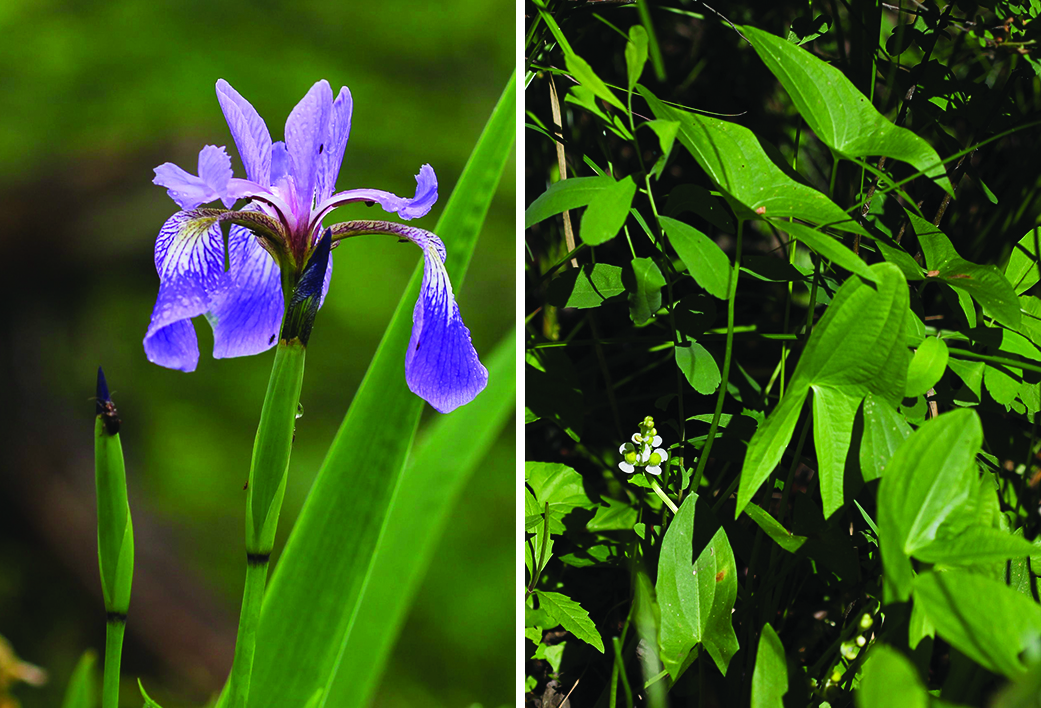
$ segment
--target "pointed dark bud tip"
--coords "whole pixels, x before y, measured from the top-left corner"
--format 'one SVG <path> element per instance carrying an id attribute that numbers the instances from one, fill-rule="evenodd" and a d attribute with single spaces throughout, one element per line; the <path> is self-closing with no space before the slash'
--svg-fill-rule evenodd
<path id="1" fill-rule="evenodd" d="M 302 301 L 311 297 L 320 297 L 326 274 L 332 240 L 332 228 L 326 228 L 315 247 L 302 275 L 293 298 L 294 301 Z"/>
<path id="2" fill-rule="evenodd" d="M 103 370 L 100 366 L 98 368 L 96 390 L 96 414 L 101 416 L 105 411 L 105 403 L 111 403 L 109 391 Z"/>
<path id="3" fill-rule="evenodd" d="M 332 229 L 326 228 L 315 247 L 291 298 L 284 320 L 281 338 L 288 341 L 296 337 L 306 346 L 320 302 L 332 246 Z"/>
<path id="4" fill-rule="evenodd" d="M 121 423 L 115 406 L 111 399 L 107 383 L 102 369 L 99 365 L 96 389 L 96 415 L 100 416 L 104 424 L 106 432 L 110 436 L 115 435 L 119 432 Z"/>

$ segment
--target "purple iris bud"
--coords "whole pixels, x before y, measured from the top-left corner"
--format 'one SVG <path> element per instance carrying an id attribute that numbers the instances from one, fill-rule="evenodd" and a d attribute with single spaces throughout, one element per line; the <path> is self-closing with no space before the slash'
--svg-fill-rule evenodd
<path id="1" fill-rule="evenodd" d="M 164 187 L 181 209 L 163 225 L 156 242 L 155 261 L 161 284 L 143 346 L 150 361 L 169 368 L 192 372 L 198 364 L 198 344 L 191 318 L 204 314 L 214 331 L 214 358 L 242 356 L 263 352 L 275 344 L 283 323 L 285 300 L 306 285 L 311 319 L 328 291 L 333 261 L 318 251 L 340 237 L 335 224 L 323 246 L 324 220 L 335 208 L 354 202 L 378 203 L 386 211 L 408 220 L 426 216 L 438 198 L 437 178 L 432 167 L 423 164 L 416 178 L 416 191 L 411 199 L 373 188 L 334 192 L 351 126 L 353 101 L 346 86 L 335 97 L 327 81 L 316 82 L 291 112 L 284 127 L 285 141 L 272 141 L 267 125 L 251 104 L 221 78 L 215 90 L 247 177 L 234 178 L 230 158 L 224 148 L 208 145 L 200 153 L 196 175 L 168 162 L 156 168 L 154 183 Z M 405 359 L 409 388 L 444 413 L 470 400 L 484 387 L 487 377 L 461 320 L 444 265 L 444 247 L 434 234 L 415 230 L 428 236 L 414 241 L 424 250 L 425 268 L 423 291 L 415 309 L 412 342 Z M 226 249 L 221 229 L 224 222 L 231 224 Z M 199 207 L 220 200 L 226 209 Z M 249 200 L 238 210 L 229 210 L 240 199 Z M 316 255 L 323 262 L 320 274 L 316 267 Z"/>
<path id="2" fill-rule="evenodd" d="M 100 416 L 105 428 L 107 434 L 111 436 L 115 435 L 119 432 L 121 424 L 116 408 L 111 399 L 106 379 L 102 369 L 99 365 L 98 369 L 95 400 L 96 406 L 96 415 Z"/>

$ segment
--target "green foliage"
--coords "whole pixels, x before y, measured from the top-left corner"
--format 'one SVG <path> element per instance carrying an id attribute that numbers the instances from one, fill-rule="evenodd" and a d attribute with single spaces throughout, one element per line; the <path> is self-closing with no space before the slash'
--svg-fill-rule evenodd
<path id="1" fill-rule="evenodd" d="M 785 395 L 777 408 L 751 439 L 745 461 L 738 497 L 737 512 L 742 510 L 776 466 L 790 440 L 806 396 L 813 390 L 814 439 L 817 451 L 825 516 L 829 516 L 844 504 L 844 464 L 851 440 L 855 414 L 865 396 L 872 394 L 895 407 L 903 397 L 910 357 L 904 341 L 905 318 L 910 316 L 907 303 L 907 286 L 899 269 L 889 264 L 879 264 L 872 267 L 878 285 L 872 286 L 857 278 L 846 280 L 807 343 L 807 351 L 799 361 Z"/>
<path id="2" fill-rule="evenodd" d="M 595 177 L 577 178 L 560 181 L 529 206 L 525 214 L 525 224 L 529 226 L 559 213 L 585 206 L 589 207 L 583 215 L 579 232 L 584 242 L 590 245 L 600 245 L 616 236 L 628 214 L 629 206 L 637 187 L 630 177 L 618 182 L 608 176 Z"/>
<path id="3" fill-rule="evenodd" d="M 1041 529 L 1041 307 L 1037 227 L 1041 220 L 1041 178 L 1023 166 L 1041 160 L 1036 30 L 1041 5 L 1011 2 L 892 5 L 858 1 L 820 6 L 641 2 L 634 13 L 617 4 L 548 0 L 529 16 L 525 52 L 527 67 L 527 380 L 525 525 L 526 683 L 530 702 L 556 680 L 574 705 L 990 706 L 1006 680 L 1016 681 L 998 700 L 1022 706 L 1041 683 L 1038 570 Z M 610 209 L 611 238 L 569 247 L 557 195 L 595 183 L 609 189 L 628 180 L 638 188 Z M 549 616 L 535 600 L 548 592 L 570 599 L 584 627 Z M 558 123 L 547 100 L 549 80 L 572 87 Z M 646 434 L 669 456 L 657 476 L 649 470 Z M 593 650 L 586 620 L 612 652 Z"/>
<path id="4" fill-rule="evenodd" d="M 81 657 L 69 679 L 61 708 L 94 708 L 98 705 L 97 696 L 97 681 L 95 673 L 96 656 L 93 651 L 87 650 Z"/>
<path id="5" fill-rule="evenodd" d="M 860 689 L 856 695 L 856 705 L 860 708 L 873 708 L 879 706 L 893 706 L 893 708 L 926 708 L 930 703 L 929 697 L 914 665 L 898 651 L 884 644 L 880 644 L 871 651 L 865 664 L 863 677 Z"/>
<path id="6" fill-rule="evenodd" d="M 814 56 L 809 52 L 760 29 L 749 26 L 742 28 L 766 66 L 785 88 L 797 109 L 816 136 L 838 154 L 849 159 L 883 155 L 910 163 L 923 173 L 935 179 L 949 193 L 954 193 L 936 151 L 925 141 L 908 129 L 895 126 L 877 111 L 867 98 L 837 69 Z"/>
<path id="7" fill-rule="evenodd" d="M 784 648 L 776 632 L 771 625 L 767 624 L 763 626 L 757 650 L 751 690 L 751 708 L 780 708 L 783 704 L 783 697 L 788 689 L 788 679 Z"/>

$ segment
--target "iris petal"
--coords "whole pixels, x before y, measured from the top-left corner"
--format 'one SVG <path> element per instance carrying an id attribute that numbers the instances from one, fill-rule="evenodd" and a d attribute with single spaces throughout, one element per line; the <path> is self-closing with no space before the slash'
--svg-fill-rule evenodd
<path id="1" fill-rule="evenodd" d="M 438 187 L 436 175 L 432 167 L 428 164 L 424 164 L 416 176 L 417 188 L 414 196 L 404 207 L 397 210 L 400 217 L 408 220 L 425 216 L 436 202 L 438 195 Z"/>
<path id="2" fill-rule="evenodd" d="M 406 359 L 406 380 L 411 391 L 428 402 L 441 413 L 447 413 L 472 400 L 483 390 L 487 383 L 488 372 L 479 360 L 471 341 L 470 333 L 462 321 L 444 265 L 444 247 L 433 235 L 427 243 L 420 243 L 424 252 L 424 275 L 421 292 L 413 313 L 413 327 Z"/>
<path id="3" fill-rule="evenodd" d="M 438 198 L 436 176 L 431 166 L 423 165 L 416 178 L 417 186 L 415 197 L 408 199 L 383 190 L 363 189 L 348 190 L 333 195 L 319 204 L 316 210 L 317 218 L 323 218 L 327 213 L 340 206 L 354 202 L 375 202 L 380 204 L 385 211 L 398 214 L 402 218 L 408 220 L 426 215 Z"/>
<path id="4" fill-rule="evenodd" d="M 160 288 L 143 344 L 151 362 L 167 367 L 187 371 L 194 370 L 198 357 L 194 331 L 188 336 L 186 329 L 191 329 L 190 319 L 209 310 L 214 297 L 222 293 L 229 283 L 224 268 L 224 250 L 218 210 L 199 209 L 176 212 L 161 228 L 155 247 L 155 263 L 160 279 Z"/>
<path id="5" fill-rule="evenodd" d="M 329 123 L 333 100 L 331 89 L 327 81 L 323 79 L 316 83 L 293 109 L 285 124 L 285 141 L 290 159 L 291 172 L 302 207 L 306 207 L 308 214 L 313 203 L 315 180 L 319 159 L 329 139 Z"/>
<path id="6" fill-rule="evenodd" d="M 191 321 L 186 319 L 175 322 L 158 330 L 144 339 L 144 348 L 149 361 L 168 368 L 188 372 L 194 371 L 198 365 L 199 353 L 196 334 Z"/>
<path id="7" fill-rule="evenodd" d="M 347 87 L 342 87 L 332 106 L 329 134 L 329 139 L 318 159 L 317 174 L 317 195 L 316 200 L 319 204 L 333 194 L 344 152 L 350 133 L 353 106 L 352 97 Z"/>
<path id="8" fill-rule="evenodd" d="M 270 186 L 271 149 L 272 143 L 268 128 L 253 106 L 224 80 L 220 78 L 216 85 L 217 97 L 249 179 L 264 186 Z"/>
<path id="9" fill-rule="evenodd" d="M 232 225 L 229 232 L 228 247 L 230 266 L 228 273 L 229 287 L 217 296 L 207 317 L 214 332 L 214 358 L 223 358 L 252 355 L 265 351 L 277 342 L 284 307 L 279 268 L 269 253 L 261 247 L 255 235 L 242 226 Z"/>
<path id="10" fill-rule="evenodd" d="M 227 187 L 232 175 L 230 159 L 224 148 L 208 145 L 199 152 L 198 176 L 189 173 L 173 163 L 164 163 L 154 169 L 155 176 L 153 183 L 167 188 L 169 196 L 183 209 L 193 209 L 205 203 L 221 199 L 230 207 L 234 202 L 234 198 L 228 203 Z"/>
<path id="11" fill-rule="evenodd" d="M 275 185 L 281 180 L 289 174 L 289 154 L 283 141 L 276 141 L 272 147 L 272 158 L 270 174 L 271 185 Z"/>

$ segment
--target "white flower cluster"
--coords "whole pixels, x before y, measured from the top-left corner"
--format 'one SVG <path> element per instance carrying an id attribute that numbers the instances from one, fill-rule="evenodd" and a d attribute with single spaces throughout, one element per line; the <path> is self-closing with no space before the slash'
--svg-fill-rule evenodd
<path id="1" fill-rule="evenodd" d="M 661 475 L 661 464 L 668 459 L 668 453 L 659 446 L 663 440 L 657 434 L 652 417 L 648 416 L 639 424 L 640 432 L 633 435 L 631 441 L 620 446 L 619 451 L 625 459 L 619 463 L 619 467 L 623 472 L 630 474 L 634 473 L 636 467 L 645 467 L 645 471 L 654 475 Z"/>

